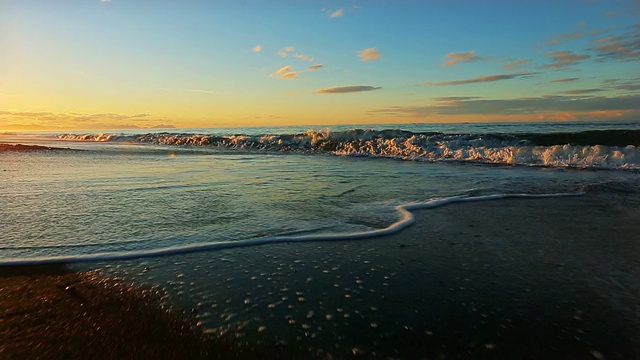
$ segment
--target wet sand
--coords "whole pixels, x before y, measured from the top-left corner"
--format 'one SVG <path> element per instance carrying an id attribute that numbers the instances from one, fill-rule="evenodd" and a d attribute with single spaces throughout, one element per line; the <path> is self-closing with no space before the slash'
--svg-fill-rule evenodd
<path id="1" fill-rule="evenodd" d="M 204 333 L 241 344 L 274 344 L 305 358 L 349 358 L 354 356 L 413 359 L 417 358 L 590 359 L 627 359 L 640 357 L 640 246 L 637 239 L 640 202 L 624 194 L 601 194 L 559 199 L 517 199 L 458 204 L 418 212 L 416 225 L 394 236 L 354 242 L 283 244 L 191 254 L 151 260 L 125 262 L 104 271 L 145 284 L 163 284 L 169 293 L 168 301 L 182 309 L 195 308 Z"/>
<path id="2" fill-rule="evenodd" d="M 0 268 L 0 358 L 11 359 L 27 358 L 68 359 L 93 358 L 126 358 L 161 357 L 178 358 L 183 356 L 191 358 L 201 356 L 203 350 L 201 338 L 187 320 L 166 312 L 154 298 L 158 297 L 145 290 L 131 288 L 110 280 L 92 278 L 90 273 L 81 274 L 70 273 L 58 265 L 33 268 Z"/>
<path id="3" fill-rule="evenodd" d="M 86 266 L 97 267 L 100 278 L 118 277 L 146 288 L 160 284 L 168 293 L 136 313 L 157 314 L 160 303 L 168 302 L 177 311 L 194 315 L 198 331 L 179 332 L 179 336 L 201 333 L 210 341 L 227 345 L 228 353 L 240 358 L 372 358 L 417 359 L 421 358 L 552 359 L 630 359 L 640 357 L 640 244 L 637 238 L 640 201 L 623 193 L 603 193 L 563 199 L 517 199 L 458 204 L 416 212 L 417 224 L 398 235 L 362 241 L 271 245 Z M 127 314 L 114 315 L 108 311 L 104 321 L 115 318 L 127 320 L 127 331 L 111 333 L 109 341 L 127 343 L 122 339 L 143 338 L 153 321 L 143 317 L 133 322 L 145 324 L 138 330 L 129 329 Z M 86 351 L 86 341 L 67 336 L 68 327 L 61 325 L 55 333 L 72 347 L 59 346 L 65 355 Z M 2 278 L 0 301 L 5 301 L 7 284 L 35 283 L 37 276 Z M 141 348 L 146 358 L 162 352 L 163 340 Z M 78 300 L 56 286 L 61 297 L 55 308 L 71 304 L 77 305 Z M 14 324 L 23 338 L 36 324 L 23 321 Z M 8 331 L 2 325 L 0 349 L 6 349 Z M 183 344 L 200 354 L 198 339 Z M 41 315 L 38 321 L 50 324 L 62 319 Z M 164 322 L 168 332 L 175 331 L 176 323 Z M 120 306 L 93 307 L 97 313 Z M 6 322 L 7 306 L 3 304 L 1 321 Z M 107 295 L 115 292 L 106 287 Z"/>

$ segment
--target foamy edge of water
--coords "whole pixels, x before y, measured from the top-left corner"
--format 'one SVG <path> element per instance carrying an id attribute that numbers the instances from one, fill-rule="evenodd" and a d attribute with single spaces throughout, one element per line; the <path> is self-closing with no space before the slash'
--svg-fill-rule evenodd
<path id="1" fill-rule="evenodd" d="M 302 134 L 263 135 L 259 136 L 237 135 L 224 135 L 154 133 L 135 135 L 113 134 L 58 134 L 58 140 L 89 142 L 126 142 L 171 146 L 185 146 L 256 150 L 306 154 L 313 153 L 326 153 L 341 156 L 361 156 L 384 157 L 415 161 L 455 161 L 515 165 L 584 168 L 623 169 L 640 170 L 640 148 L 634 140 L 623 138 L 627 144 L 621 143 L 617 146 L 595 145 L 573 145 L 566 143 L 542 146 L 536 145 L 524 134 L 464 134 L 414 133 L 397 129 L 379 130 L 356 129 L 345 131 L 334 131 L 328 130 L 310 130 Z"/>
<path id="2" fill-rule="evenodd" d="M 125 260 L 183 254 L 202 251 L 218 250 L 274 244 L 304 242 L 318 242 L 359 240 L 395 234 L 407 228 L 415 223 L 415 218 L 410 210 L 431 209 L 455 203 L 484 201 L 519 198 L 552 198 L 584 195 L 584 192 L 573 192 L 569 193 L 533 194 L 497 194 L 471 197 L 462 195 L 452 197 L 432 199 L 425 202 L 402 204 L 394 208 L 402 218 L 385 228 L 367 231 L 337 234 L 290 236 L 280 236 L 232 241 L 202 243 L 148 250 L 140 250 L 124 252 L 109 252 L 93 254 L 27 258 L 14 258 L 0 259 L 0 266 L 38 265 L 45 264 L 66 264 L 86 262 Z"/>

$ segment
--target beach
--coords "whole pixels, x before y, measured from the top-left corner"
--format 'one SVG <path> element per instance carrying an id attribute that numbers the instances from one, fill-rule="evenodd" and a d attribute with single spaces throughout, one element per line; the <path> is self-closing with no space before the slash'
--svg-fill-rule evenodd
<path id="1" fill-rule="evenodd" d="M 454 204 L 416 212 L 417 224 L 396 235 L 358 241 L 269 245 L 109 263 L 73 265 L 76 272 L 90 271 L 97 284 L 112 278 L 140 289 L 162 288 L 167 292 L 143 308 L 142 313 L 155 313 L 162 304 L 187 317 L 197 333 L 241 350 L 247 358 L 258 348 L 276 358 L 415 358 L 630 359 L 640 355 L 640 282 L 640 248 L 636 239 L 639 199 L 611 192 L 560 199 L 513 199 Z M 34 326 L 15 325 L 25 315 L 9 316 L 22 301 L 2 306 L 4 327 L 3 334 L 1 348 L 6 352 L 7 344 L 26 337 Z M 59 332 L 61 355 L 82 356 L 72 351 L 86 351 L 64 332 Z M 25 280 L 36 285 L 40 275 L 3 277 L 3 290 Z M 24 341 L 8 349 L 36 356 L 44 354 Z M 110 334 L 113 343 L 140 336 L 128 331 Z M 41 315 L 38 321 L 53 326 L 62 326 L 59 320 Z M 65 294 L 59 304 L 77 304 L 78 299 Z M 202 349 L 197 342 L 183 344 L 197 353 Z M 91 309 L 99 314 L 109 310 L 109 304 Z M 128 326 L 131 319 L 124 314 L 118 319 Z M 99 290 L 111 295 L 114 290 L 105 286 Z M 155 349 L 153 345 L 138 350 L 142 353 Z M 171 322 L 164 328 L 177 330 Z"/>
<path id="2" fill-rule="evenodd" d="M 226 0 L 189 2 L 93 1 L 0 1 L 0 225 L 0 359 L 376 359 L 387 360 L 476 359 L 640 360 L 640 62 L 640 0 L 564 2 L 475 1 L 243 2 Z"/>

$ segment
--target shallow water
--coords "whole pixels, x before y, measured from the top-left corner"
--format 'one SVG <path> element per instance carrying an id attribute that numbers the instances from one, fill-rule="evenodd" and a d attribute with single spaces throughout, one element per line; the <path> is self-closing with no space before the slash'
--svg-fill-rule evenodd
<path id="1" fill-rule="evenodd" d="M 0 263 L 87 260 L 94 262 L 74 266 L 79 270 L 96 269 L 101 276 L 115 277 L 133 284 L 160 288 L 168 305 L 196 316 L 202 332 L 251 348 L 265 344 L 281 346 L 300 358 L 348 358 L 354 356 L 379 358 L 456 357 L 521 357 L 548 358 L 549 354 L 562 358 L 625 358 L 638 353 L 640 327 L 637 320 L 640 291 L 637 234 L 640 180 L 637 171 L 557 166 L 516 166 L 475 161 L 402 161 L 397 158 L 366 155 L 336 156 L 337 152 L 301 152 L 248 147 L 182 146 L 144 143 L 62 141 L 49 135 L 43 136 L 11 135 L 0 140 L 75 149 L 0 153 Z M 448 217 L 437 212 L 421 211 L 421 223 L 392 237 L 348 241 L 265 244 L 264 239 L 295 238 L 373 231 L 392 225 L 403 217 L 396 206 L 454 197 L 489 199 L 496 194 L 556 194 L 582 192 L 586 195 L 520 202 L 498 217 L 485 216 L 496 212 L 483 203 L 457 204 Z M 453 130 L 532 133 L 546 126 L 463 125 Z M 207 245 L 190 254 L 143 258 L 132 256 L 200 244 Z M 257 245 L 248 247 L 207 251 L 208 245 L 225 242 Z M 495 199 L 497 209 L 510 202 Z M 544 131 L 573 128 L 569 124 Z M 277 130 L 289 135 L 291 128 Z M 538 210 L 528 213 L 527 204 Z"/>
<path id="2" fill-rule="evenodd" d="M 253 153 L 240 150 L 221 154 L 214 150 L 131 145 L 105 146 L 93 143 L 91 148 L 78 151 L 7 152 L 0 154 L 0 203 L 4 204 L 0 224 L 3 231 L 3 243 L 0 249 L 0 259 L 87 255 L 109 252 L 140 251 L 202 243 L 245 240 L 280 235 L 299 235 L 367 231 L 387 227 L 401 217 L 394 208 L 400 204 L 450 196 L 504 193 L 555 193 L 576 191 L 582 186 L 604 182 L 618 182 L 637 177 L 636 173 L 621 171 L 580 171 L 568 169 L 492 166 L 476 164 L 410 162 L 379 158 L 263 153 Z"/>

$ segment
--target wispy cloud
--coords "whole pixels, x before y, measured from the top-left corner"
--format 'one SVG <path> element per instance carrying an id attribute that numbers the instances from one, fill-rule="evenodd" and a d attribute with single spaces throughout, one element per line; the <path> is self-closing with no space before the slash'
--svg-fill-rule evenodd
<path id="1" fill-rule="evenodd" d="M 622 85 L 617 85 L 613 88 L 620 90 L 635 91 L 640 90 L 640 84 L 620 84 Z"/>
<path id="2" fill-rule="evenodd" d="M 616 36 L 609 36 L 604 38 L 598 39 L 597 38 L 594 42 L 599 44 L 601 43 L 605 43 L 620 39 Z"/>
<path id="3" fill-rule="evenodd" d="M 333 87 L 321 89 L 314 91 L 314 93 L 319 94 L 336 94 L 349 93 L 360 92 L 371 91 L 381 89 L 381 87 L 368 86 L 362 85 L 352 85 L 350 86 L 345 86 Z"/>
<path id="4" fill-rule="evenodd" d="M 289 80 L 297 78 L 299 76 L 299 72 L 293 71 L 285 73 L 284 72 L 281 76 L 280 74 L 280 78 L 287 80 Z"/>
<path id="5" fill-rule="evenodd" d="M 446 59 L 442 66 L 448 67 L 457 65 L 460 62 L 467 62 L 469 63 L 478 61 L 483 59 L 476 55 L 474 51 L 458 53 L 450 53 L 446 55 Z"/>
<path id="6" fill-rule="evenodd" d="M 610 89 L 630 91 L 635 91 L 640 90 L 640 78 L 635 78 L 621 82 L 621 79 L 608 79 L 601 82 L 610 88 Z"/>
<path id="7" fill-rule="evenodd" d="M 605 17 L 612 19 L 618 16 L 622 11 L 620 10 L 613 10 L 615 11 L 611 11 L 603 13 L 602 15 Z"/>
<path id="8" fill-rule="evenodd" d="M 313 71 L 318 70 L 323 67 L 324 67 L 323 64 L 315 64 L 317 65 L 313 65 L 307 68 L 307 71 Z"/>
<path id="9" fill-rule="evenodd" d="M 583 89 L 569 90 L 560 92 L 558 92 L 562 94 L 573 95 L 591 94 L 590 93 L 605 91 L 602 89 L 597 88 L 593 88 L 591 89 Z"/>
<path id="10" fill-rule="evenodd" d="M 329 18 L 334 18 L 343 17 L 344 15 L 344 10 L 345 9 L 341 8 L 337 10 L 331 13 L 330 12 Z"/>
<path id="11" fill-rule="evenodd" d="M 290 71 L 291 70 L 291 66 L 289 65 L 282 67 L 275 72 L 274 75 L 279 75 Z"/>
<path id="12" fill-rule="evenodd" d="M 393 114 L 400 116 L 424 117 L 442 115 L 517 115 L 521 114 L 530 115 L 541 115 L 559 113 L 577 113 L 588 118 L 595 114 L 606 114 L 613 118 L 633 118 L 640 115 L 640 110 L 636 107 L 640 100 L 640 95 L 612 97 L 585 97 L 548 95 L 543 97 L 530 97 L 492 100 L 486 99 L 471 99 L 451 100 L 446 98 L 431 105 L 423 106 L 393 106 L 374 110 L 370 113 Z"/>
<path id="13" fill-rule="evenodd" d="M 295 71 L 293 71 L 291 66 L 287 64 L 287 66 L 282 67 L 275 72 L 269 75 L 271 77 L 275 77 L 287 80 L 295 79 L 299 76 L 299 72 Z"/>
<path id="14" fill-rule="evenodd" d="M 291 56 L 302 61 L 306 61 L 313 62 L 316 60 L 314 58 L 304 54 L 295 54 Z"/>
<path id="15" fill-rule="evenodd" d="M 503 80 L 507 80 L 517 78 L 528 77 L 533 75 L 536 73 L 532 73 L 520 72 L 522 73 L 506 74 L 502 74 L 482 76 L 469 79 L 440 82 L 426 82 L 422 85 L 435 86 L 441 86 L 462 85 L 476 83 L 491 82 Z"/>
<path id="16" fill-rule="evenodd" d="M 379 60 L 381 56 L 379 52 L 376 48 L 368 48 L 359 51 L 358 54 L 363 62 L 366 62 L 374 60 Z"/>
<path id="17" fill-rule="evenodd" d="M 522 60 L 518 60 L 510 62 L 502 66 L 506 70 L 513 70 L 524 67 L 522 65 L 526 64 L 529 60 L 527 59 L 520 59 Z"/>
<path id="18" fill-rule="evenodd" d="M 568 41 L 580 39 L 587 37 L 596 36 L 608 31 L 613 30 L 613 27 L 603 29 L 597 29 L 586 31 L 577 31 L 569 33 L 562 33 L 553 35 L 551 41 L 550 39 L 548 43 L 551 45 L 556 45 L 565 43 Z"/>
<path id="19" fill-rule="evenodd" d="M 260 45 L 258 45 L 254 47 L 253 48 L 252 50 L 257 53 L 258 52 L 259 52 L 264 48 Z"/>
<path id="20" fill-rule="evenodd" d="M 598 45 L 591 49 L 596 53 L 596 59 L 601 61 L 606 60 L 635 61 L 640 60 L 640 23 L 637 23 L 632 27 L 630 32 L 617 36 L 610 36 L 605 38 L 594 40 Z"/>
<path id="21" fill-rule="evenodd" d="M 561 83 L 566 82 L 570 82 L 579 80 L 579 78 L 561 78 L 559 79 L 551 80 L 551 82 Z"/>
<path id="22" fill-rule="evenodd" d="M 554 61 L 553 62 L 544 66 L 546 68 L 567 69 L 569 66 L 578 64 L 583 60 L 591 57 L 591 55 L 583 54 L 573 54 L 571 51 L 559 51 L 549 52 L 543 55 L 550 58 Z"/>
<path id="23" fill-rule="evenodd" d="M 0 111 L 0 123 L 4 122 L 6 127 L 43 128 L 80 128 L 87 129 L 94 128 L 110 129 L 139 128 L 149 128 L 161 125 L 164 127 L 174 127 L 166 124 L 166 119 L 152 117 L 151 114 L 144 113 L 131 115 L 112 113 L 98 113 L 90 114 L 68 113 L 42 112 Z"/>
<path id="24" fill-rule="evenodd" d="M 278 55 L 285 57 L 289 55 L 289 53 L 293 52 L 295 49 L 295 47 L 291 46 L 289 46 L 282 49 L 283 50 L 278 51 Z"/>
<path id="25" fill-rule="evenodd" d="M 430 98 L 433 100 L 439 102 L 461 101 L 466 100 L 479 99 L 482 97 L 468 96 L 451 96 L 447 97 L 438 97 Z"/>

